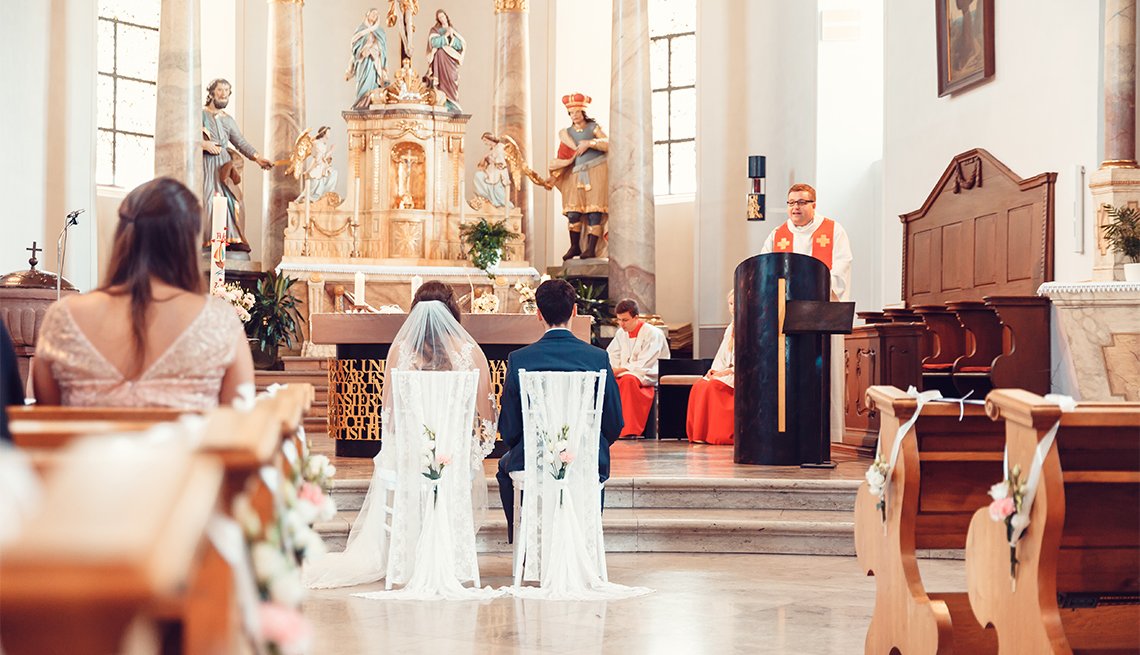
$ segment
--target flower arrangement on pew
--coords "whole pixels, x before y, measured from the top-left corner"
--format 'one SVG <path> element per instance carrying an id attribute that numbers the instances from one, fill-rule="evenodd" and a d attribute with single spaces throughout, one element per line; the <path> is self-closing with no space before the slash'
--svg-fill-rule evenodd
<path id="1" fill-rule="evenodd" d="M 450 455 L 437 453 L 437 435 L 424 424 L 423 429 L 426 439 L 423 446 L 422 457 L 422 475 L 430 481 L 436 482 L 433 486 L 433 506 L 437 504 L 438 498 L 438 482 L 441 478 L 443 469 L 452 462 Z"/>
<path id="2" fill-rule="evenodd" d="M 212 294 L 225 300 L 233 306 L 239 318 L 243 324 L 249 322 L 251 318 L 250 309 L 254 306 L 255 300 L 253 294 L 246 292 L 238 283 L 231 283 L 219 286 L 213 289 Z"/>
<path id="3" fill-rule="evenodd" d="M 489 292 L 485 292 L 471 301 L 472 312 L 479 314 L 490 314 L 497 313 L 499 308 L 499 298 L 493 293 Z"/>
<path id="4" fill-rule="evenodd" d="M 890 468 L 888 462 L 884 460 L 881 455 L 876 454 L 876 458 L 866 472 L 865 477 L 868 487 L 868 491 L 879 499 L 875 507 L 880 511 L 883 522 L 886 521 L 885 487 L 888 481 L 887 477 L 890 473 Z"/>
<path id="5" fill-rule="evenodd" d="M 1016 569 L 1017 565 L 1015 533 L 1020 538 L 1029 523 L 1028 511 L 1023 513 L 1024 500 L 1027 492 L 1027 486 L 1021 478 L 1021 470 L 1018 464 L 1008 471 L 1007 479 L 993 485 L 988 492 L 993 499 L 988 509 L 990 518 L 996 522 L 1005 522 L 1007 530 L 1007 539 L 1010 543 L 1010 573 L 1012 584 L 1016 583 Z"/>
<path id="6" fill-rule="evenodd" d="M 307 652 L 313 631 L 299 609 L 306 593 L 301 578 L 301 565 L 306 558 L 323 554 L 325 547 L 322 539 L 311 527 L 317 521 L 328 521 L 336 515 L 336 506 L 329 492 L 336 469 L 325 455 L 313 455 L 306 444 L 299 463 L 292 467 L 293 475 L 280 479 L 273 518 L 265 525 L 253 506 L 248 494 L 242 493 L 234 500 L 233 515 L 243 529 L 260 602 L 257 608 L 259 633 L 257 637 L 269 653 L 300 654 Z"/>
<path id="7" fill-rule="evenodd" d="M 574 461 L 574 454 L 569 449 L 569 442 L 568 438 L 569 426 L 563 425 L 558 435 L 552 440 L 543 432 L 543 440 L 545 444 L 545 451 L 542 456 L 554 480 L 564 480 L 570 463 Z M 559 488 L 559 505 L 562 506 L 564 489 Z"/>

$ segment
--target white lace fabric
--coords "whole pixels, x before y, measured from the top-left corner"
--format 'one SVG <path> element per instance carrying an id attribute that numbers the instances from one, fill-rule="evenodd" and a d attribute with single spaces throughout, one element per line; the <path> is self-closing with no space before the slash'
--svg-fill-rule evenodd
<path id="1" fill-rule="evenodd" d="M 48 362 L 60 388 L 62 405 L 70 406 L 141 407 L 164 407 L 189 410 L 206 410 L 217 407 L 223 376 L 236 356 L 238 344 L 245 341 L 244 329 L 230 305 L 220 298 L 208 297 L 203 309 L 165 351 L 137 379 L 129 380 L 99 352 L 78 326 L 64 302 L 53 304 L 45 314 L 35 355 Z"/>
<path id="2" fill-rule="evenodd" d="M 304 583 L 311 588 L 330 588 L 374 582 L 386 577 L 391 553 L 393 575 L 388 585 L 409 583 L 414 560 L 409 559 L 409 543 L 415 544 L 420 519 L 394 514 L 397 507 L 409 508 L 420 501 L 424 478 L 417 458 L 413 470 L 401 470 L 400 437 L 423 439 L 422 425 L 434 425 L 436 421 L 449 421 L 462 412 L 466 435 L 472 436 L 477 428 L 481 434 L 494 434 L 495 415 L 488 363 L 482 351 L 441 302 L 421 302 L 413 309 L 389 349 L 382 400 L 382 449 L 374 459 L 374 475 L 343 552 L 329 554 L 304 564 Z M 444 468 L 450 480 L 446 524 L 461 520 L 470 534 L 470 553 L 457 556 L 457 571 L 468 571 L 477 564 L 473 539 L 487 509 L 487 485 L 482 461 L 486 453 L 473 446 L 451 452 L 452 464 Z M 436 398 L 437 389 L 432 381 L 428 396 L 407 390 L 418 382 L 396 383 L 396 371 L 468 372 L 473 375 L 474 394 L 462 402 L 450 392 Z M 386 526 L 389 489 L 394 489 L 391 540 Z M 422 419 L 413 418 L 405 433 L 400 416 L 420 411 Z M 461 482 L 468 487 L 464 495 L 450 487 Z M 456 498 L 465 498 L 466 508 L 456 506 Z M 454 541 L 452 548 L 467 548 Z M 452 439 L 437 432 L 437 438 Z M 404 403 L 397 412 L 395 403 Z M 399 490 L 400 480 L 406 488 Z"/>
<path id="3" fill-rule="evenodd" d="M 651 589 L 621 585 L 608 582 L 601 517 L 601 484 L 598 478 L 598 457 L 605 372 L 519 372 L 523 409 L 524 450 L 527 455 L 524 471 L 524 488 L 520 534 L 523 562 L 522 579 L 541 583 L 538 588 L 516 586 L 510 591 L 519 597 L 558 600 L 622 599 L 651 593 Z M 557 457 L 551 462 L 546 458 L 548 440 L 559 438 L 566 429 L 567 451 L 572 457 L 561 480 L 554 475 L 563 464 Z"/>

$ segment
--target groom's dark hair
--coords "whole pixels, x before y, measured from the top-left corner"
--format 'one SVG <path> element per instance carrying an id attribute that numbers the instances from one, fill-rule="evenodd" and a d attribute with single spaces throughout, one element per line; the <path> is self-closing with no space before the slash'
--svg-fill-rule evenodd
<path id="1" fill-rule="evenodd" d="M 570 319 L 577 299 L 577 295 L 573 286 L 563 279 L 551 279 L 540 284 L 535 293 L 535 301 L 546 325 L 563 325 Z"/>

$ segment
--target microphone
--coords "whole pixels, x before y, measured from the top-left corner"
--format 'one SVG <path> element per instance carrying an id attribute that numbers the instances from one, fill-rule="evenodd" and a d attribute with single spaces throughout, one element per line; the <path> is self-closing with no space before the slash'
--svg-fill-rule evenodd
<path id="1" fill-rule="evenodd" d="M 78 216 L 86 210 L 83 209 L 77 209 L 68 213 L 63 228 L 57 241 L 57 302 L 61 296 L 62 276 L 66 253 L 67 235 L 67 231 L 69 227 L 78 225 Z"/>

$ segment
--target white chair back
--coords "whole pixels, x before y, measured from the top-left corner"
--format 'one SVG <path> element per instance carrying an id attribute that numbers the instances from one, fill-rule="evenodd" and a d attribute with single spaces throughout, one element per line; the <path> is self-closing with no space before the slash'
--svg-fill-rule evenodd
<path id="1" fill-rule="evenodd" d="M 441 563 L 452 569 L 457 580 L 479 582 L 471 499 L 471 453 L 474 437 L 474 416 L 479 371 L 403 371 L 394 368 L 390 373 L 393 431 L 396 436 L 396 487 L 392 505 L 391 541 L 387 567 L 386 586 L 407 583 L 414 573 L 417 552 L 425 545 L 420 543 L 427 503 L 435 503 L 436 508 L 447 509 L 440 515 L 446 522 L 445 530 L 430 537 L 451 542 L 438 556 L 454 561 Z M 432 481 L 426 474 L 432 466 L 440 472 L 438 481 Z M 445 456 L 451 460 L 439 470 L 437 459 Z M 429 431 L 435 435 L 433 453 Z M 442 544 L 434 543 L 430 547 L 436 549 Z"/>
<path id="2" fill-rule="evenodd" d="M 523 477 L 524 489 L 516 547 L 515 584 L 520 584 L 522 579 L 544 581 L 552 537 L 556 532 L 552 525 L 561 502 L 572 501 L 574 526 L 576 558 L 602 580 L 606 579 L 605 552 L 601 522 L 601 486 L 598 473 L 599 444 L 606 372 L 530 372 L 519 370 L 525 458 Z M 565 464 L 560 454 L 563 448 L 572 460 Z M 562 481 L 555 478 L 564 466 L 565 472 Z"/>

